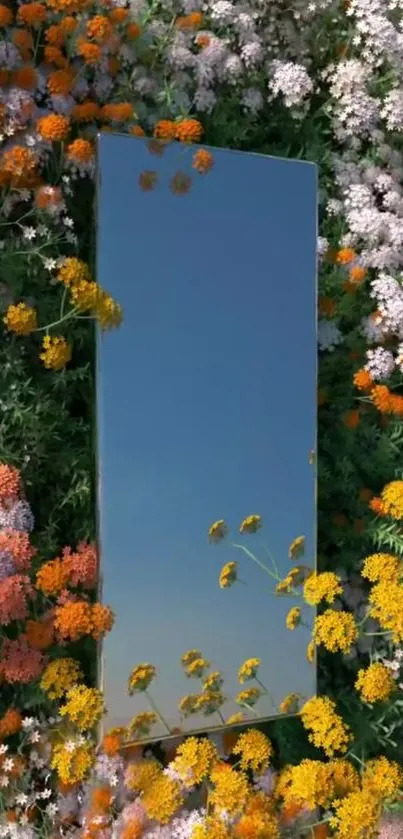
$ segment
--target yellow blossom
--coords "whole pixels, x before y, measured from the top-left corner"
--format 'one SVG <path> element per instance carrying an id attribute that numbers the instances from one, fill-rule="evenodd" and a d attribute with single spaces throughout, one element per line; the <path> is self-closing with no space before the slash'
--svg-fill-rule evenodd
<path id="1" fill-rule="evenodd" d="M 335 703 L 328 697 L 324 696 L 322 697 L 314 697 L 307 701 L 302 708 L 300 713 L 303 725 L 309 732 L 309 740 L 318 748 L 322 748 L 328 757 L 333 757 L 336 752 L 342 753 L 346 751 L 351 740 L 351 733 L 349 728 L 337 713 Z"/>
<path id="2" fill-rule="evenodd" d="M 219 577 L 219 585 L 222 589 L 231 587 L 237 580 L 238 570 L 238 562 L 232 561 L 225 564 L 221 570 Z"/>
<path id="3" fill-rule="evenodd" d="M 202 653 L 197 649 L 191 649 L 184 653 L 181 657 L 181 663 L 184 668 L 188 667 L 194 660 L 203 658 Z"/>
<path id="4" fill-rule="evenodd" d="M 238 531 L 242 534 L 249 533 L 253 534 L 257 532 L 262 526 L 262 519 L 260 515 L 254 514 L 246 517 L 241 523 Z"/>
<path id="5" fill-rule="evenodd" d="M 47 369 L 51 369 L 58 371 L 64 368 L 71 359 L 72 355 L 72 351 L 70 346 L 64 337 L 60 336 L 54 336 L 46 335 L 43 340 L 43 351 L 40 355 L 40 359 L 43 361 L 44 365 Z"/>
<path id="6" fill-rule="evenodd" d="M 223 685 L 224 681 L 222 674 L 218 671 L 214 671 L 208 675 L 207 675 L 203 681 L 203 691 L 216 691 L 221 689 Z"/>
<path id="7" fill-rule="evenodd" d="M 261 690 L 257 688 L 250 688 L 243 691 L 239 692 L 235 698 L 235 702 L 240 705 L 250 706 L 253 707 L 258 701 L 262 694 Z"/>
<path id="8" fill-rule="evenodd" d="M 311 606 L 317 606 L 323 601 L 330 604 L 334 602 L 335 598 L 343 592 L 340 578 L 334 572 L 324 572 L 322 573 L 315 573 L 311 574 L 304 584 L 303 595 L 306 602 Z"/>
<path id="9" fill-rule="evenodd" d="M 396 684 L 391 672 L 385 665 L 378 661 L 371 664 L 365 669 L 359 670 L 355 684 L 356 689 L 360 692 L 362 698 L 365 702 L 372 704 L 378 701 L 386 701 L 396 688 Z"/>
<path id="10" fill-rule="evenodd" d="M 382 491 L 381 496 L 384 513 L 389 516 L 399 521 L 403 518 L 403 480 L 396 480 L 387 484 Z"/>
<path id="11" fill-rule="evenodd" d="M 270 741 L 263 732 L 256 729 L 250 729 L 240 735 L 233 749 L 233 755 L 240 755 L 240 763 L 241 769 L 246 770 L 251 769 L 254 773 L 261 774 L 267 769 L 271 757 L 273 753 L 273 748 Z"/>
<path id="12" fill-rule="evenodd" d="M 236 839 L 279 839 L 280 835 L 278 820 L 274 812 L 244 812 L 234 827 L 234 832 Z"/>
<path id="13" fill-rule="evenodd" d="M 85 685 L 76 685 L 70 689 L 67 693 L 65 704 L 60 708 L 59 712 L 61 716 L 68 716 L 74 723 L 80 731 L 86 731 L 92 729 L 101 717 L 104 711 L 104 705 L 102 692 L 95 688 L 86 687 Z"/>
<path id="14" fill-rule="evenodd" d="M 128 691 L 130 696 L 135 692 L 142 692 L 146 690 L 155 677 L 156 673 L 156 670 L 154 666 L 148 663 L 142 663 L 133 668 L 129 677 L 128 684 Z"/>
<path id="15" fill-rule="evenodd" d="M 360 789 L 360 776 L 358 770 L 347 760 L 342 758 L 338 758 L 329 761 L 327 765 L 333 787 L 332 798 L 340 799 L 349 794 Z"/>
<path id="16" fill-rule="evenodd" d="M 205 690 L 198 696 L 197 703 L 197 711 L 200 711 L 205 716 L 209 716 L 217 711 L 224 704 L 225 700 L 223 693 L 219 690 Z"/>
<path id="17" fill-rule="evenodd" d="M 79 311 L 83 312 L 92 309 L 96 306 L 98 295 L 98 286 L 94 281 L 81 280 L 75 283 L 71 288 L 71 298 L 74 305 Z"/>
<path id="18" fill-rule="evenodd" d="M 99 289 L 97 302 L 94 308 L 94 313 L 97 318 L 102 330 L 106 330 L 119 327 L 122 321 L 123 317 L 121 306 L 105 291 L 103 289 Z"/>
<path id="19" fill-rule="evenodd" d="M 291 693 L 286 695 L 280 703 L 279 708 L 280 712 L 286 714 L 291 713 L 295 713 L 298 709 L 300 697 L 299 693 Z"/>
<path id="20" fill-rule="evenodd" d="M 232 839 L 232 833 L 229 825 L 220 817 L 207 816 L 203 823 L 196 824 L 191 833 L 190 839 Z"/>
<path id="21" fill-rule="evenodd" d="M 187 695 L 180 700 L 178 704 L 178 709 L 183 716 L 187 717 L 193 714 L 197 713 L 199 705 L 200 695 L 198 694 L 191 694 Z"/>
<path id="22" fill-rule="evenodd" d="M 362 788 L 372 793 L 373 796 L 382 799 L 393 798 L 397 793 L 401 787 L 403 780 L 403 772 L 401 767 L 396 761 L 390 760 L 383 756 L 367 761 L 362 777 Z"/>
<path id="23" fill-rule="evenodd" d="M 301 620 L 301 607 L 294 606 L 288 611 L 286 618 L 286 628 L 292 631 L 300 624 Z"/>
<path id="24" fill-rule="evenodd" d="M 240 815 L 243 811 L 248 798 L 251 792 L 246 776 L 243 772 L 235 770 L 227 764 L 218 764 L 212 771 L 210 775 L 210 779 L 213 785 L 213 789 L 210 794 L 209 801 L 218 813 L 223 812 L 234 818 Z"/>
<path id="25" fill-rule="evenodd" d="M 127 729 L 129 736 L 135 739 L 148 736 L 151 728 L 157 721 L 157 714 L 152 711 L 144 711 L 133 717 L 128 726 Z"/>
<path id="26" fill-rule="evenodd" d="M 71 658 L 59 658 L 49 662 L 42 675 L 40 683 L 40 687 L 51 700 L 62 698 L 66 692 L 81 680 L 82 674 L 78 662 Z"/>
<path id="27" fill-rule="evenodd" d="M 216 748 L 212 742 L 206 738 L 189 737 L 178 747 L 175 758 L 172 764 L 173 768 L 183 783 L 187 787 L 191 787 L 202 782 L 209 774 L 213 765 L 218 761 L 218 754 Z"/>
<path id="28" fill-rule="evenodd" d="M 157 779 L 146 789 L 141 798 L 141 802 L 146 814 L 149 819 L 154 820 L 162 824 L 167 824 L 175 813 L 183 803 L 183 800 L 180 789 L 179 784 L 169 776 L 161 773 Z"/>
<path id="29" fill-rule="evenodd" d="M 361 575 L 372 583 L 393 581 L 398 583 L 403 575 L 403 564 L 401 558 L 392 554 L 382 553 L 376 553 L 365 558 Z"/>
<path id="30" fill-rule="evenodd" d="M 66 257 L 63 261 L 58 270 L 57 275 L 57 280 L 65 285 L 66 287 L 71 288 L 83 281 L 87 282 L 92 280 L 91 275 L 88 265 L 81 260 L 75 257 Z"/>
<path id="31" fill-rule="evenodd" d="M 333 790 L 328 764 L 318 760 L 304 759 L 297 765 L 291 767 L 283 775 L 276 789 L 276 795 L 282 797 L 286 803 L 294 802 L 300 805 L 313 809 L 318 806 L 326 806 L 331 799 Z"/>
<path id="32" fill-rule="evenodd" d="M 294 584 L 293 579 L 291 575 L 288 575 L 276 585 L 276 594 L 285 594 L 289 593 Z"/>
<path id="33" fill-rule="evenodd" d="M 210 542 L 216 543 L 222 540 L 226 536 L 228 532 L 228 528 L 224 520 L 220 519 L 215 522 L 210 526 L 209 531 L 209 538 Z"/>
<path id="34" fill-rule="evenodd" d="M 259 667 L 260 667 L 261 661 L 259 658 L 251 658 L 244 661 L 240 667 L 238 671 L 238 682 L 242 684 L 252 679 L 256 678 Z"/>
<path id="35" fill-rule="evenodd" d="M 383 630 L 391 632 L 394 642 L 398 643 L 403 640 L 403 584 L 393 581 L 388 580 L 380 582 L 372 587 L 369 596 L 369 601 L 371 608 L 370 614 L 374 618 L 378 620 Z"/>
<path id="36" fill-rule="evenodd" d="M 327 609 L 323 614 L 315 617 L 313 639 L 316 645 L 322 645 L 331 652 L 335 652 L 340 651 L 346 654 L 350 652 L 353 645 L 357 640 L 358 636 L 358 631 L 353 614 L 343 611 L 338 611 L 331 609 Z"/>
<path id="37" fill-rule="evenodd" d="M 378 800 L 372 793 L 367 790 L 359 790 L 347 795 L 344 799 L 334 802 L 335 812 L 335 816 L 331 819 L 330 824 L 335 831 L 338 839 L 375 839 L 378 833 L 377 827 L 379 818 L 381 813 L 381 807 Z"/>
<path id="38" fill-rule="evenodd" d="M 206 670 L 210 667 L 210 663 L 202 657 L 195 659 L 189 663 L 185 669 L 186 675 L 190 678 L 201 678 L 204 674 Z"/>
<path id="39" fill-rule="evenodd" d="M 131 791 L 138 793 L 142 793 L 150 787 L 159 777 L 162 771 L 158 762 L 153 758 L 147 758 L 129 764 L 126 771 L 125 778 L 125 786 Z"/>
<path id="40" fill-rule="evenodd" d="M 25 302 L 21 302 L 15 305 L 10 305 L 7 310 L 6 314 L 3 319 L 4 324 L 9 331 L 21 336 L 26 336 L 33 332 L 37 327 L 37 314 L 35 308 L 28 306 Z"/>
<path id="41" fill-rule="evenodd" d="M 295 559 L 300 557 L 304 554 L 305 546 L 305 537 L 301 535 L 295 538 L 290 545 L 289 550 L 289 558 L 294 561 Z"/>
<path id="42" fill-rule="evenodd" d="M 316 647 L 315 640 L 311 639 L 307 646 L 306 655 L 306 657 L 309 663 L 313 663 L 315 659 L 315 655 Z"/>
<path id="43" fill-rule="evenodd" d="M 51 768 L 55 769 L 62 783 L 67 785 L 76 784 L 84 779 L 93 764 L 95 758 L 94 747 L 88 742 L 81 743 L 81 742 L 68 741 L 64 743 L 55 745 L 52 752 L 51 763 Z"/>

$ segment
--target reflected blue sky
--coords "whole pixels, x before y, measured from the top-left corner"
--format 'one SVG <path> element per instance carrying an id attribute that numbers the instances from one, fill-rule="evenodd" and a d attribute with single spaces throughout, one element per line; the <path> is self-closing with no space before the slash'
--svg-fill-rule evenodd
<path id="1" fill-rule="evenodd" d="M 267 545 L 284 576 L 290 566 L 288 547 L 295 535 L 307 536 L 307 562 L 313 562 L 315 523 L 314 472 L 308 456 L 315 443 L 316 382 L 315 293 L 316 247 L 316 169 L 311 164 L 215 150 L 213 170 L 201 175 L 192 168 L 193 147 L 168 146 L 161 157 L 151 155 L 145 140 L 104 134 L 99 141 L 98 248 L 98 280 L 124 307 L 124 323 L 118 332 L 100 338 L 98 419 L 101 480 L 100 529 L 104 599 L 116 612 L 116 626 L 104 644 L 104 680 L 109 724 L 123 724 L 148 705 L 143 696 L 127 697 L 127 676 L 132 666 L 150 660 L 159 673 L 150 690 L 170 725 L 179 725 L 177 702 L 185 694 L 199 691 L 199 684 L 181 673 L 180 655 L 196 646 L 225 676 L 226 696 L 233 697 L 239 689 L 236 676 L 241 661 L 254 655 L 262 659 L 260 676 L 277 703 L 290 691 L 311 695 L 315 690 L 314 671 L 304 657 L 310 629 L 285 630 L 285 617 L 294 600 L 274 598 L 272 580 L 230 543 L 243 542 L 264 562 Z M 221 591 L 217 579 L 223 563 L 236 559 L 243 583 Z M 256 536 L 240 537 L 237 530 L 242 519 L 253 512 L 262 515 L 265 527 Z M 208 525 L 223 517 L 232 532 L 220 545 L 208 544 Z M 192 178 L 186 195 L 174 194 L 169 183 L 179 170 Z M 217 725 L 217 716 L 204 720 L 189 718 L 186 729 Z M 256 707 L 263 718 L 274 712 L 267 696 Z M 222 709 L 225 717 L 239 709 L 230 699 Z M 153 182 L 150 192 L 139 186 Z"/>

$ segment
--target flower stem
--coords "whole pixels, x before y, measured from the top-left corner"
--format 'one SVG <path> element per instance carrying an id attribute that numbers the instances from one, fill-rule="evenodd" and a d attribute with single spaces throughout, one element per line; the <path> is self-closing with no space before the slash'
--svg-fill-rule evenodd
<path id="1" fill-rule="evenodd" d="M 171 729 L 167 722 L 159 710 L 154 700 L 150 694 L 146 689 L 144 692 L 152 708 L 169 734 L 173 734 L 172 733 Z"/>

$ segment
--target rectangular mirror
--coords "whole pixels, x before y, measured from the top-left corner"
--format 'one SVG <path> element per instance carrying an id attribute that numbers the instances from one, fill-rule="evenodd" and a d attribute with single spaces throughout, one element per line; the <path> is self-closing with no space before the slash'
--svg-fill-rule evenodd
<path id="1" fill-rule="evenodd" d="M 103 680 L 108 712 L 106 726 L 128 726 L 128 740 L 154 740 L 181 732 L 207 731 L 244 720 L 257 721 L 297 710 L 289 694 L 305 699 L 316 692 L 315 665 L 305 657 L 314 613 L 302 605 L 301 582 L 315 562 L 315 467 L 312 454 L 316 438 L 316 272 L 317 190 L 316 167 L 309 163 L 174 143 L 165 145 L 143 139 L 103 133 L 98 147 L 98 279 L 123 306 L 124 322 L 117 334 L 100 336 L 98 358 L 98 421 L 100 484 L 99 514 L 103 600 L 114 608 L 117 623 L 103 647 Z"/>

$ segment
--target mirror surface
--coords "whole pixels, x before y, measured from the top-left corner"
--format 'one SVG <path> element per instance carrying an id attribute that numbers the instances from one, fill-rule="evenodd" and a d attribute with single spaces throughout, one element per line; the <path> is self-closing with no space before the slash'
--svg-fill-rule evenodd
<path id="1" fill-rule="evenodd" d="M 98 350 L 98 427 L 100 480 L 99 519 L 103 600 L 115 610 L 116 625 L 104 643 L 102 675 L 108 712 L 106 726 L 127 726 L 134 717 L 130 738 L 158 739 L 176 731 L 210 730 L 241 714 L 244 720 L 260 720 L 280 714 L 280 702 L 290 693 L 309 698 L 316 690 L 315 666 L 305 658 L 314 611 L 302 606 L 303 625 L 287 630 L 286 617 L 291 607 L 302 605 L 301 587 L 275 595 L 276 585 L 297 565 L 315 566 L 315 468 L 311 454 L 316 441 L 316 167 L 309 163 L 193 146 L 167 145 L 123 135 L 103 134 L 99 139 L 97 260 L 99 281 L 123 306 L 124 322 L 116 334 L 100 336 Z M 305 555 L 302 559 L 295 544 L 289 557 L 290 544 L 298 536 L 305 536 Z M 146 663 L 157 669 L 135 670 L 130 696 L 127 679 L 135 666 Z M 260 659 L 259 669 L 254 661 L 238 676 L 239 667 L 249 659 Z M 155 719 L 136 716 L 145 712 L 157 715 Z"/>

